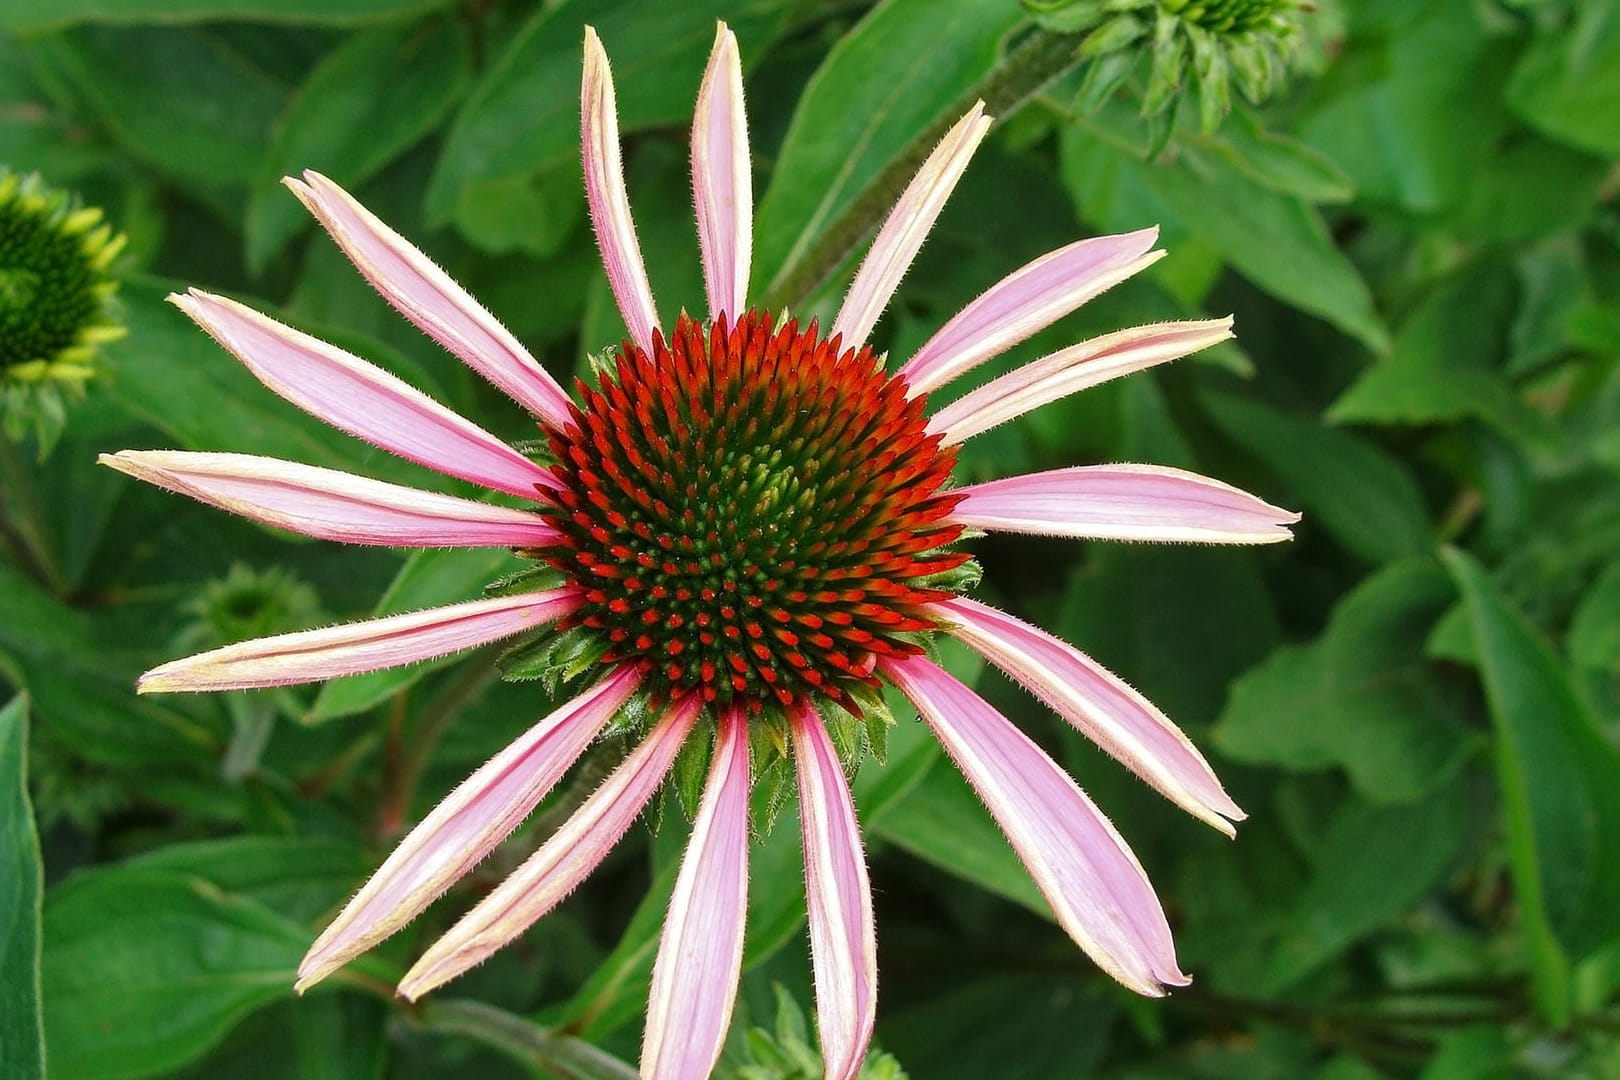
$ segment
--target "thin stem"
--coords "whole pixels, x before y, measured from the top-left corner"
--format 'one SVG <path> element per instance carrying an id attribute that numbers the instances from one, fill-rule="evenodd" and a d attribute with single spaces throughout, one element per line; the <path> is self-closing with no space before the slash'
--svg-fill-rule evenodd
<path id="1" fill-rule="evenodd" d="M 1003 121 L 1041 88 L 1078 61 L 1077 51 L 1086 34 L 1060 34 L 1041 29 L 1024 38 L 983 80 L 946 109 L 936 122 L 921 132 L 894 160 L 889 163 L 821 234 L 800 257 L 783 268 L 765 292 L 764 308 L 779 311 L 802 305 L 847 259 L 863 238 L 875 228 L 948 128 L 977 101 L 984 100 L 987 113 Z"/>
<path id="2" fill-rule="evenodd" d="M 388 788 L 378 820 L 377 834 L 389 839 L 402 832 L 418 786 L 438 741 L 461 708 L 493 679 L 495 671 L 489 655 L 494 651 L 487 649 L 468 657 L 441 693 L 428 704 L 408 743 L 404 731 L 404 691 L 397 695 L 390 717 L 387 764 Z"/>
<path id="3" fill-rule="evenodd" d="M 20 568 L 45 586 L 57 597 L 65 596 L 68 591 L 66 579 L 54 556 L 41 505 L 38 499 L 32 470 L 19 455 L 17 445 L 4 435 L 0 435 L 0 497 L 0 536 Z"/>
<path id="4" fill-rule="evenodd" d="M 424 1029 L 434 1032 L 466 1036 L 565 1080 L 636 1080 L 637 1071 L 623 1061 L 576 1037 L 559 1034 L 512 1013 L 478 1002 L 467 1000 L 432 1001 L 421 1008 L 418 1019 Z"/>

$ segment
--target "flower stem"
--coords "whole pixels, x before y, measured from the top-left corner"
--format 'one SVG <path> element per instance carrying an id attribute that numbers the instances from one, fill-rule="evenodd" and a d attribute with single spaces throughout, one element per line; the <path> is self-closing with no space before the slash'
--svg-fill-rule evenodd
<path id="1" fill-rule="evenodd" d="M 432 1001 L 420 1008 L 419 1021 L 427 1031 L 466 1036 L 565 1080 L 636 1080 L 636 1070 L 621 1060 L 578 1038 L 553 1032 L 522 1017 L 482 1003 L 469 1000 Z"/>
<path id="2" fill-rule="evenodd" d="M 68 591 L 66 580 L 54 556 L 31 468 L 21 457 L 16 444 L 0 433 L 0 542 L 23 571 L 47 587 L 54 596 L 63 597 Z"/>
<path id="3" fill-rule="evenodd" d="M 786 265 L 767 289 L 763 306 L 776 312 L 802 305 L 845 261 L 866 235 L 875 229 L 942 136 L 975 101 L 984 100 L 987 113 L 1003 122 L 1037 91 L 1078 61 L 1077 51 L 1086 34 L 1061 34 L 1041 29 L 1028 35 L 980 82 L 950 106 L 874 178 L 797 260 Z"/>

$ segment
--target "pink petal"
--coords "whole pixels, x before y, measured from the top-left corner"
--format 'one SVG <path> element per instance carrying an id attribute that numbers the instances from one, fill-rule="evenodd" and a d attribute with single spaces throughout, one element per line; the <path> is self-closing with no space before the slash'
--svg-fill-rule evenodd
<path id="1" fill-rule="evenodd" d="M 1066 773 L 1009 721 L 961 683 L 921 656 L 879 661 L 886 675 L 910 698 L 992 814 L 1051 905 L 1059 923 L 1098 965 L 1127 987 L 1147 996 L 1162 996 L 1165 987 L 1190 983 L 1176 963 L 1171 932 L 1159 901 L 1142 868 L 1115 829 Z"/>
<path id="2" fill-rule="evenodd" d="M 142 480 L 260 522 L 318 538 L 358 544 L 440 547 L 482 546 L 529 547 L 552 543 L 558 534 L 543 518 L 531 513 L 390 484 L 342 472 L 274 459 L 240 454 L 169 451 L 123 451 L 114 455 L 100 454 L 99 462 Z"/>
<path id="3" fill-rule="evenodd" d="M 846 296 L 829 336 L 842 335 L 843 348 L 857 348 L 864 344 L 965 169 L 973 153 L 991 126 L 991 118 L 983 114 L 983 102 L 979 102 L 950 129 L 917 173 L 881 227 Z"/>
<path id="4" fill-rule="evenodd" d="M 1102 292 L 1134 275 L 1163 256 L 1164 252 L 1149 252 L 1159 233 L 1156 227 L 1130 233 L 1082 240 L 1045 255 L 1014 272 L 973 301 L 943 327 L 897 372 L 909 383 L 913 395 L 931 391 L 1052 324 Z"/>
<path id="5" fill-rule="evenodd" d="M 549 426 L 560 429 L 568 420 L 569 399 L 561 387 L 498 320 L 424 254 L 373 215 L 336 184 L 315 171 L 305 171 L 303 181 L 288 177 L 283 182 L 313 213 L 372 286 L 406 318 Z"/>
<path id="6" fill-rule="evenodd" d="M 614 89 L 608 59 L 594 28 L 586 26 L 582 91 L 582 156 L 589 209 L 609 283 L 634 344 L 650 355 L 653 350 L 653 333 L 659 322 L 641 254 L 623 178 Z"/>
<path id="7" fill-rule="evenodd" d="M 1227 794 L 1203 756 L 1174 724 L 1133 688 L 1066 643 L 1027 623 L 973 600 L 959 597 L 932 605 L 938 617 L 953 625 L 953 633 L 1035 694 L 1097 744 L 1180 807 L 1229 835 L 1235 834 L 1231 823 L 1246 816 Z"/>
<path id="8" fill-rule="evenodd" d="M 701 710 L 702 700 L 694 695 L 668 710 L 656 727 L 575 813 L 535 853 L 426 951 L 400 983 L 399 994 L 412 1001 L 479 963 L 517 937 L 576 888 L 617 843 L 660 785 Z"/>
<path id="9" fill-rule="evenodd" d="M 169 299 L 240 360 L 265 385 L 291 403 L 334 426 L 408 460 L 491 489 L 533 498 L 538 485 L 555 486 L 550 474 L 490 434 L 389 373 L 330 344 L 286 326 L 229 299 L 194 290 L 185 295 L 173 294 Z"/>
<path id="10" fill-rule="evenodd" d="M 580 592 L 572 587 L 479 600 L 319 629 L 290 633 L 239 643 L 161 665 L 141 676 L 136 687 L 140 693 L 243 689 L 311 682 L 399 666 L 460 651 L 540 627 L 567 614 L 580 604 Z"/>
<path id="11" fill-rule="evenodd" d="M 1100 383 L 1188 355 L 1231 337 L 1231 317 L 1219 320 L 1170 322 L 1134 328 L 1091 339 L 1022 366 L 974 390 L 936 412 L 929 420 L 928 432 L 943 434 L 943 445 L 954 445 L 1043 405 Z"/>
<path id="12" fill-rule="evenodd" d="M 740 976 L 746 915 L 749 830 L 749 738 L 745 711 L 738 705 L 723 711 L 705 790 L 676 882 L 654 967 L 641 1061 L 642 1077 L 699 1079 L 710 1076 L 725 1041 Z"/>
<path id="13" fill-rule="evenodd" d="M 721 22 L 698 96 L 691 138 L 692 175 L 702 262 L 711 318 L 725 314 L 733 325 L 746 309 L 752 243 L 752 196 L 750 163 L 739 52 L 734 34 Z"/>
<path id="14" fill-rule="evenodd" d="M 482 860 L 521 823 L 625 703 L 640 681 L 632 667 L 622 667 L 539 722 L 473 773 L 412 830 L 312 946 L 299 968 L 297 989 L 301 992 L 399 929 Z"/>
<path id="15" fill-rule="evenodd" d="M 1298 520 L 1300 515 L 1271 506 L 1254 496 L 1213 479 L 1169 467 L 1141 465 L 1100 465 L 1068 468 L 1024 475 L 958 489 L 952 493 L 966 498 L 950 513 L 952 522 L 990 531 L 1010 531 L 1045 535 L 1130 540 L 1219 543 L 1270 543 L 1290 539 L 1288 525 Z"/>
<path id="16" fill-rule="evenodd" d="M 817 1003 L 818 1025 L 827 1080 L 855 1080 L 871 1042 L 875 1019 L 877 970 L 875 933 L 870 888 L 856 815 L 844 771 L 820 719 L 809 706 L 789 713 L 798 783 L 807 887 L 807 902 Z"/>

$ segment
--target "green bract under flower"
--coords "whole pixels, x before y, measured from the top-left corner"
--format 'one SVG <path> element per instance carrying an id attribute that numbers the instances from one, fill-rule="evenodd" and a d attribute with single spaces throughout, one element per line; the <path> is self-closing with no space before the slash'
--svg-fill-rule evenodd
<path id="1" fill-rule="evenodd" d="M 37 176 L 21 177 L 0 168 L 0 380 L 6 432 L 17 439 L 31 426 L 39 430 L 43 444 L 50 442 L 62 424 L 61 390 L 77 393 L 91 376 L 97 347 L 125 333 L 113 316 L 111 303 L 118 284 L 107 271 L 125 243 L 104 221 L 98 208 L 76 208 L 72 199 L 45 186 Z"/>

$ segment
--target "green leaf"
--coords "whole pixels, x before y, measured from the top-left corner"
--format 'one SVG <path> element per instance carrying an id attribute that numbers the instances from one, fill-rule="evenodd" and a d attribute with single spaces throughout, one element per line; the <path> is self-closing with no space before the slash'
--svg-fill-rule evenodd
<path id="1" fill-rule="evenodd" d="M 299 922 L 312 922 L 331 912 L 374 867 L 374 857 L 354 845 L 317 837 L 245 835 L 214 840 L 169 844 L 126 861 L 123 866 L 129 870 L 164 871 L 199 878 L 220 891 L 252 899 L 280 915 Z"/>
<path id="2" fill-rule="evenodd" d="M 1350 178 L 1327 156 L 1289 135 L 1265 129 L 1254 110 L 1240 106 L 1218 132 L 1207 140 L 1208 149 L 1230 166 L 1271 190 L 1316 204 L 1348 202 L 1355 192 Z"/>
<path id="3" fill-rule="evenodd" d="M 656 126 L 688 120 L 718 19 L 724 17 L 743 43 L 743 57 L 769 37 L 779 17 L 782 0 L 749 0 L 741 5 L 714 0 L 651 5 L 628 0 L 547 5 L 534 16 L 477 83 L 455 121 L 426 196 L 429 222 L 441 224 L 465 214 L 477 217 L 481 184 L 527 178 L 579 154 L 579 101 L 583 24 L 589 22 L 599 33 L 612 63 L 621 135 Z"/>
<path id="4" fill-rule="evenodd" d="M 1575 7 L 1571 23 L 1564 32 L 1539 35 L 1531 44 L 1514 69 L 1506 90 L 1507 103 L 1526 121 L 1550 136 L 1608 158 L 1620 156 L 1620 56 L 1620 5 L 1610 0 L 1589 0 Z"/>
<path id="5" fill-rule="evenodd" d="M 755 228 L 754 280 L 759 286 L 780 281 L 811 242 L 918 136 L 993 68 L 1004 36 L 1023 18 L 1017 4 L 983 3 L 978 0 L 884 0 L 835 44 L 802 94 L 777 159 L 771 184 L 760 203 Z"/>
<path id="6" fill-rule="evenodd" d="M 0 29 L 19 34 L 40 32 L 78 23 L 180 23 L 225 20 L 343 25 L 398 17 L 448 6 L 451 0 L 9 0 L 0 17 Z"/>
<path id="7" fill-rule="evenodd" d="M 312 71 L 282 115 L 249 204 L 246 226 L 246 247 L 249 266 L 257 271 L 275 258 L 289 240 L 311 221 L 310 215 L 280 183 L 281 177 L 314 168 L 353 190 L 435 128 L 458 99 L 469 76 L 468 46 L 461 26 L 445 19 L 426 23 L 382 26 L 356 35 L 332 52 Z"/>
<path id="8" fill-rule="evenodd" d="M 1341 767 L 1365 799 L 1373 803 L 1403 803 L 1419 798 L 1456 771 L 1472 744 L 1463 723 L 1463 704 L 1456 690 L 1421 655 L 1426 636 L 1456 594 L 1445 574 L 1430 557 L 1393 562 L 1368 578 L 1338 604 L 1322 637 L 1308 646 L 1284 646 L 1236 682 L 1213 735 L 1223 754 L 1237 760 L 1304 771 Z"/>
<path id="9" fill-rule="evenodd" d="M 373 613 L 374 618 L 480 598 L 484 585 L 521 567 L 518 559 L 505 549 L 478 548 L 470 549 L 425 549 L 411 553 Z M 457 661 L 461 654 L 452 655 L 406 666 L 330 680 L 321 688 L 306 719 L 315 724 L 361 712 L 416 683 L 428 673 Z"/>
<path id="10" fill-rule="evenodd" d="M 1227 436 L 1253 452 L 1270 469 L 1282 478 L 1301 501 L 1307 524 L 1319 523 L 1355 554 L 1376 563 L 1432 552 L 1437 542 L 1419 486 L 1403 462 L 1356 436 L 1230 393 L 1211 391 L 1199 396 L 1210 417 Z"/>
<path id="11" fill-rule="evenodd" d="M 1481 670 L 1496 736 L 1496 759 L 1515 883 L 1527 924 L 1543 923 L 1574 961 L 1585 957 L 1620 935 L 1620 863 L 1613 858 L 1614 837 L 1620 836 L 1620 754 L 1595 724 L 1572 685 L 1569 675 L 1545 640 L 1505 601 L 1480 565 L 1463 552 L 1448 549 L 1445 562 L 1463 594 L 1481 658 Z"/>
<path id="12" fill-rule="evenodd" d="M 1609 564 L 1582 598 L 1571 620 L 1566 645 L 1572 661 L 1576 666 L 1613 672 L 1620 669 L 1620 560 Z"/>
<path id="13" fill-rule="evenodd" d="M 20 695 L 0 710 L 0 1060 L 4 1060 L 9 1080 L 41 1080 L 44 1076 L 44 1036 L 40 1007 L 40 920 L 43 868 L 26 784 L 28 700 Z"/>
<path id="14" fill-rule="evenodd" d="M 52 1076 L 64 1080 L 114 1080 L 151 1075 L 173 1069 L 199 1057 L 247 1013 L 278 998 L 291 997 L 297 965 L 308 944 L 307 931 L 252 900 L 226 893 L 197 878 L 166 870 L 116 867 L 81 873 L 53 891 L 45 903 L 43 977 L 46 1033 Z"/>

